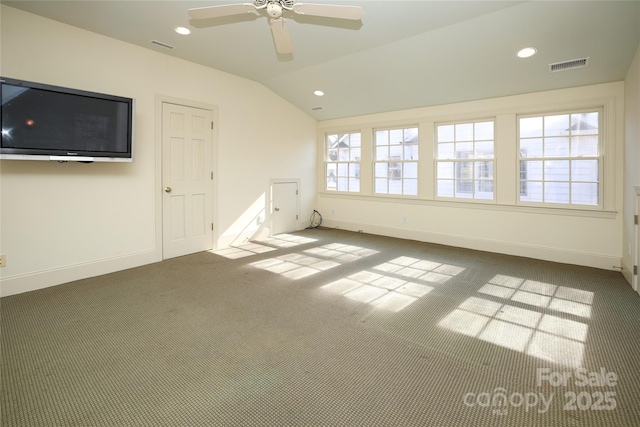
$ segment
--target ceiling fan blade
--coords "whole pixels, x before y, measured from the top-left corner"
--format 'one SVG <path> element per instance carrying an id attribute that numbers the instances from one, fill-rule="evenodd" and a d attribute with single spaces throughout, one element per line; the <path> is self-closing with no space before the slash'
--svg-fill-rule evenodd
<path id="1" fill-rule="evenodd" d="M 205 19 L 223 17 L 253 12 L 257 9 L 253 4 L 247 3 L 242 4 L 234 4 L 217 6 L 213 6 L 197 8 L 188 9 L 188 15 L 195 19 Z"/>
<path id="2" fill-rule="evenodd" d="M 304 15 L 355 20 L 361 19 L 363 12 L 361 7 L 357 6 L 336 5 L 320 4 L 293 4 L 293 12 Z"/>
<path id="3" fill-rule="evenodd" d="M 286 22 L 282 17 L 277 19 L 272 19 L 270 22 L 272 33 L 276 50 L 279 54 L 289 54 L 293 52 L 293 48 Z"/>

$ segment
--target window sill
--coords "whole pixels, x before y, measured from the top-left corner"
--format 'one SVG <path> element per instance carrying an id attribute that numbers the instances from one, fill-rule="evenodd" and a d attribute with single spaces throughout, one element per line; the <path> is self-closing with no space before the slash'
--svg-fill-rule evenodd
<path id="1" fill-rule="evenodd" d="M 450 200 L 435 200 L 421 199 L 416 196 L 384 195 L 363 195 L 355 193 L 338 193 L 322 191 L 317 194 L 322 198 L 331 198 L 360 200 L 372 202 L 391 203 L 400 203 L 418 205 L 441 207 L 453 207 L 463 209 L 473 209 L 537 214 L 570 216 L 579 217 L 588 217 L 608 219 L 614 219 L 618 213 L 613 211 L 559 207 L 520 205 L 512 205 L 500 204 L 493 201 L 487 202 L 480 201 Z"/>

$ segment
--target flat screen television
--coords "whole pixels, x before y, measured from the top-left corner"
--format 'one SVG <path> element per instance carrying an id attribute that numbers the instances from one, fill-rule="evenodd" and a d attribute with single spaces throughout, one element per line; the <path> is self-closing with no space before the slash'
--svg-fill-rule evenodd
<path id="1" fill-rule="evenodd" d="M 44 160 L 98 162 L 132 162 L 133 129 L 134 105 L 133 99 L 129 98 L 54 86 L 4 77 L 0 77 L 1 119 L 1 132 L 0 159 L 25 160 Z"/>

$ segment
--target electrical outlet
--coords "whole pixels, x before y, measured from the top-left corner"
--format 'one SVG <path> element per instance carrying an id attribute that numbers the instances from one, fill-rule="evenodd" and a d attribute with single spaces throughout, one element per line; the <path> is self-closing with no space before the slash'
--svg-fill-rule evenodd
<path id="1" fill-rule="evenodd" d="M 335 214 L 335 210 L 333 207 L 331 210 L 331 215 L 334 216 Z"/>
<path id="2" fill-rule="evenodd" d="M 1 254 L 0 257 L 0 267 L 6 267 L 6 256 L 5 254 Z"/>
<path id="3" fill-rule="evenodd" d="M 402 223 L 405 224 L 408 222 L 408 217 L 407 215 L 403 215 L 402 218 Z"/>

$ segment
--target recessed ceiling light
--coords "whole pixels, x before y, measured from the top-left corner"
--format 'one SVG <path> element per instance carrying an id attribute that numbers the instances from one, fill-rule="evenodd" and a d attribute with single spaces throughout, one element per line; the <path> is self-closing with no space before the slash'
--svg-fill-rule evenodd
<path id="1" fill-rule="evenodd" d="M 313 92 L 315 94 L 313 95 L 319 96 L 323 96 L 324 94 L 324 92 L 320 90 L 317 90 Z"/>
<path id="2" fill-rule="evenodd" d="M 532 47 L 527 47 L 518 51 L 517 56 L 521 58 L 527 58 L 532 56 L 536 54 L 537 53 L 537 49 Z"/>
<path id="3" fill-rule="evenodd" d="M 191 31 L 187 28 L 183 27 L 176 27 L 175 30 L 178 34 L 185 35 L 191 34 L 190 33 Z"/>

